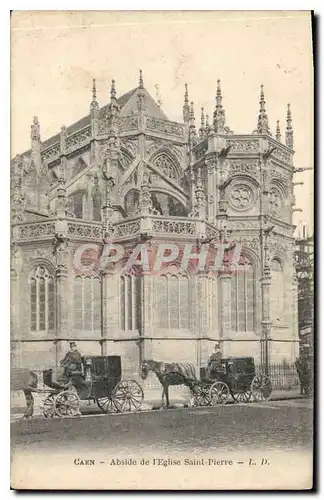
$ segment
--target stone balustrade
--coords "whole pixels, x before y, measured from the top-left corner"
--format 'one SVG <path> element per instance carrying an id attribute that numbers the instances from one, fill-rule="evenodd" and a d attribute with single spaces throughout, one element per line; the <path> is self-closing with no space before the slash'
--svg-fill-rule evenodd
<path id="1" fill-rule="evenodd" d="M 143 216 L 139 215 L 133 218 L 123 220 L 114 224 L 114 240 L 124 239 L 146 233 L 153 235 L 162 234 L 176 236 L 197 237 L 201 232 L 201 224 L 205 224 L 206 236 L 217 238 L 218 232 L 216 228 L 209 223 L 193 219 L 157 216 Z M 77 219 L 63 219 L 59 221 L 60 228 L 60 232 L 66 233 L 67 239 L 75 239 L 83 241 L 102 241 L 102 224 L 99 222 L 76 220 Z M 49 239 L 53 238 L 58 229 L 58 222 L 54 219 L 44 222 L 20 223 L 14 226 L 14 238 L 15 242 L 19 242 Z"/>

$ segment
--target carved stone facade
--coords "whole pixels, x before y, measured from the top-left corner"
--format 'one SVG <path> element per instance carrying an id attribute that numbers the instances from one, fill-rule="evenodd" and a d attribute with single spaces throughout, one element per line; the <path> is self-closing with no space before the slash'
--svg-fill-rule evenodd
<path id="1" fill-rule="evenodd" d="M 37 118 L 32 123 L 31 150 L 15 158 L 12 163 L 12 287 L 12 342 L 15 365 L 39 369 L 58 364 L 70 340 L 75 340 L 84 354 L 122 354 L 124 370 L 136 374 L 141 359 L 151 357 L 166 361 L 190 361 L 199 367 L 205 365 L 216 340 L 222 340 L 223 355 L 250 355 L 263 362 L 261 346 L 264 340 L 268 342 L 269 361 L 294 360 L 298 352 L 294 280 L 292 208 L 293 151 L 270 136 L 265 111 L 258 123 L 260 130 L 248 135 L 236 135 L 226 126 L 219 82 L 213 126 L 203 124 L 197 135 L 194 122 L 194 111 L 185 100 L 183 124 L 170 121 L 145 89 L 139 87 L 117 99 L 113 86 L 110 103 L 100 109 L 94 94 L 89 116 L 67 128 L 63 127 L 60 134 L 42 143 Z M 127 268 L 128 257 L 138 245 L 144 245 L 150 267 L 160 251 L 158 244 L 169 245 L 162 270 L 151 267 L 139 273 L 135 261 Z M 197 268 L 197 258 L 207 247 L 215 262 L 215 243 L 230 247 L 216 272 Z M 120 254 L 117 263 L 107 253 L 105 262 L 105 243 L 117 243 Z M 232 249 L 241 248 L 242 256 L 233 268 L 228 260 Z M 184 258 L 190 263 L 184 268 L 180 266 Z"/>

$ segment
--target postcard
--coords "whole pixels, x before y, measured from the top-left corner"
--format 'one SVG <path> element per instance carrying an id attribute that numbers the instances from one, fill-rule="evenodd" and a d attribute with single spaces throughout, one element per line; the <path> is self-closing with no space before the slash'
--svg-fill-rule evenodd
<path id="1" fill-rule="evenodd" d="M 11 394 L 11 488 L 21 490 L 310 490 L 313 486 L 314 313 L 313 178 L 313 91 L 314 79 L 311 11 L 13 11 L 11 17 Z"/>

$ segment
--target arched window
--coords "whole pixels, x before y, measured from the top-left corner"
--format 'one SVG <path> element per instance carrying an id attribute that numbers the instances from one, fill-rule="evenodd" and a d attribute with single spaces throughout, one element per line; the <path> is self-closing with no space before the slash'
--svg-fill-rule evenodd
<path id="1" fill-rule="evenodd" d="M 271 276 L 270 299 L 270 320 L 275 321 L 281 320 L 283 316 L 284 304 L 284 276 L 283 269 L 281 264 L 278 259 L 273 259 L 270 266 L 271 268 Z"/>
<path id="2" fill-rule="evenodd" d="M 164 176 L 165 175 L 169 178 L 177 182 L 179 181 L 179 177 L 177 169 L 172 160 L 165 154 L 160 154 L 154 161 L 154 165 L 163 172 Z"/>
<path id="3" fill-rule="evenodd" d="M 101 329 L 101 283 L 99 277 L 95 276 L 77 276 L 74 278 L 73 289 L 73 312 L 74 316 L 73 321 L 73 325 L 74 329 L 82 331 L 93 331 Z"/>
<path id="4" fill-rule="evenodd" d="M 156 278 L 155 287 L 155 299 L 156 325 L 161 328 L 188 329 L 190 325 L 189 287 L 189 281 L 186 276 L 166 275 L 162 275 Z"/>
<path id="5" fill-rule="evenodd" d="M 32 331 L 40 331 L 55 329 L 55 289 L 54 278 L 46 267 L 42 266 L 38 266 L 34 270 L 29 282 L 30 290 L 30 327 Z"/>
<path id="6" fill-rule="evenodd" d="M 245 262 L 239 265 L 232 277 L 231 284 L 231 322 L 233 331 L 244 332 L 253 332 L 255 328 L 255 276 L 254 269 L 250 261 L 245 258 Z"/>
<path id="7" fill-rule="evenodd" d="M 139 330 L 141 325 L 141 277 L 134 275 L 126 275 L 120 277 L 120 302 L 121 324 L 121 330 Z"/>
<path id="8" fill-rule="evenodd" d="M 82 191 L 78 191 L 69 197 L 71 209 L 74 214 L 76 218 L 83 218 L 83 211 L 84 199 L 85 193 Z"/>

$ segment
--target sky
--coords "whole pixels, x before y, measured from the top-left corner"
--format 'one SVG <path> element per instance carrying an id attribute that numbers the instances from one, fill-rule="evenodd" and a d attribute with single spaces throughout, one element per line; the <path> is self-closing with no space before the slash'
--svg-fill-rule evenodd
<path id="1" fill-rule="evenodd" d="M 157 12 L 80 11 L 62 12 L 13 12 L 11 20 L 11 157 L 30 148 L 30 127 L 34 115 L 39 117 L 42 141 L 59 132 L 62 125 L 69 125 L 89 113 L 92 79 L 96 77 L 99 106 L 108 103 L 111 79 L 116 79 L 117 97 L 138 85 L 139 68 L 143 70 L 144 85 L 154 98 L 158 84 L 162 101 L 162 108 L 170 120 L 182 121 L 184 83 L 189 84 L 189 99 L 194 101 L 198 127 L 201 105 L 211 117 L 214 107 L 217 79 L 221 80 L 227 123 L 235 133 L 250 133 L 256 128 L 259 106 L 260 84 L 264 85 L 266 104 L 271 130 L 275 134 L 276 120 L 280 120 L 282 136 L 284 137 L 287 102 L 291 104 L 294 133 L 296 167 L 313 167 L 313 70 L 310 14 L 305 11 L 210 11 L 198 12 L 175 11 Z M 305 220 L 312 234 L 313 218 L 313 172 L 307 171 L 295 175 L 295 182 L 304 182 L 303 186 L 295 186 L 296 206 L 304 211 L 294 213 L 294 224 Z"/>

